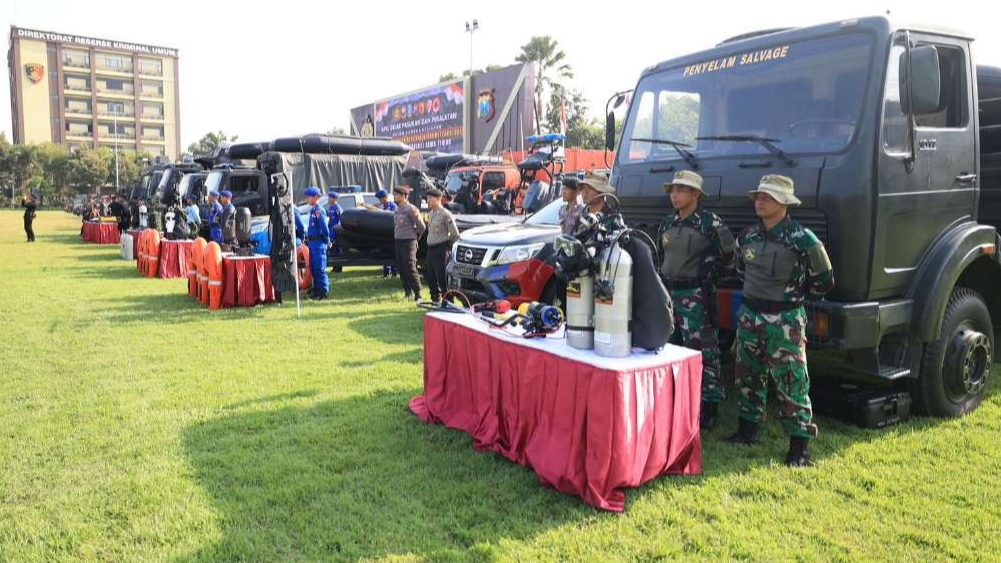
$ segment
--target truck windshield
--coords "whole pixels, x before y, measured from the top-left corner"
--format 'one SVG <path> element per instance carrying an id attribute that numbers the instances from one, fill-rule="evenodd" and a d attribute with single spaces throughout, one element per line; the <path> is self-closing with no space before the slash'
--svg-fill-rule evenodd
<path id="1" fill-rule="evenodd" d="M 760 142 L 696 139 L 700 137 L 743 135 L 773 139 L 776 147 L 787 153 L 827 153 L 843 151 L 853 137 L 862 106 L 870 59 L 870 35 L 857 32 L 777 45 L 769 48 L 736 51 L 719 57 L 659 71 L 642 79 L 634 95 L 617 159 L 622 164 L 682 158 L 672 145 L 649 140 L 668 140 L 687 144 L 695 157 L 734 155 L 766 155 L 771 153 Z"/>
<path id="2" fill-rule="evenodd" d="M 161 170 L 146 172 L 142 177 L 136 199 L 145 199 L 149 197 L 153 194 L 155 189 L 160 183 L 163 176 L 163 171 Z"/>
<path id="3" fill-rule="evenodd" d="M 224 178 L 224 172 L 220 171 L 213 171 L 208 174 L 205 184 L 206 186 L 206 193 L 210 192 L 214 190 L 219 190 Z"/>
<path id="4" fill-rule="evenodd" d="M 479 173 L 474 171 L 470 171 L 453 171 L 448 173 L 445 182 L 445 187 L 448 192 L 452 194 L 458 193 L 466 182 L 471 178 L 478 177 Z"/>

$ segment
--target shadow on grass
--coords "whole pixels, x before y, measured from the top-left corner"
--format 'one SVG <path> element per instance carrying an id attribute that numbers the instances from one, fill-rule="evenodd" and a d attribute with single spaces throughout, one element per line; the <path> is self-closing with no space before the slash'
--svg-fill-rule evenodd
<path id="1" fill-rule="evenodd" d="M 117 268 L 102 268 L 94 267 L 76 268 L 67 270 L 70 277 L 75 277 L 93 279 L 133 279 L 141 281 L 145 279 L 135 267 L 127 267 Z"/>
<path id="2" fill-rule="evenodd" d="M 528 537 L 571 520 L 589 517 L 595 513 L 576 499 L 542 488 L 531 471 L 497 457 L 473 451 L 465 434 L 419 423 L 407 409 L 408 400 L 418 391 L 390 392 L 321 403 L 309 408 L 285 408 L 263 412 L 239 413 L 192 426 L 183 433 L 183 444 L 198 480 L 215 502 L 223 537 L 215 544 L 181 561 L 245 560 L 250 561 L 314 560 L 349 561 L 403 553 L 418 553 L 434 558 L 455 558 L 482 544 Z"/>

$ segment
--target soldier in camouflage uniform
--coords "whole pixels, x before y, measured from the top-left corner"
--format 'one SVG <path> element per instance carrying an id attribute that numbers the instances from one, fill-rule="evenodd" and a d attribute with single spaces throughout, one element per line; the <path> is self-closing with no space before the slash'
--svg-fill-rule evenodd
<path id="1" fill-rule="evenodd" d="M 824 246 L 813 233 L 788 217 L 787 207 L 801 203 L 795 196 L 793 181 L 785 176 L 769 175 L 763 177 L 757 190 L 750 191 L 760 222 L 740 233 L 737 269 L 744 280 L 743 291 L 744 303 L 739 312 L 735 375 L 740 388 L 738 431 L 728 439 L 737 444 L 757 443 L 759 425 L 765 417 L 768 380 L 772 380 L 778 394 L 781 422 L 790 439 L 790 448 L 785 461 L 788 466 L 810 466 L 807 448 L 808 440 L 817 436 L 817 427 L 813 422 L 805 348 L 807 321 L 803 303 L 806 298 L 820 299 L 835 286 L 832 267 Z"/>
<path id="2" fill-rule="evenodd" d="M 663 259 L 660 271 L 675 307 L 676 334 L 684 347 L 702 351 L 703 364 L 702 385 L 701 429 L 712 429 L 717 425 L 719 406 L 727 397 L 720 373 L 720 352 L 718 338 L 718 327 L 715 316 L 715 281 L 731 274 L 734 266 L 735 242 L 732 234 L 718 215 L 702 207 L 703 178 L 693 171 L 680 171 L 675 174 L 673 182 L 663 184 L 675 211 L 664 218 L 659 229 L 659 238 Z"/>

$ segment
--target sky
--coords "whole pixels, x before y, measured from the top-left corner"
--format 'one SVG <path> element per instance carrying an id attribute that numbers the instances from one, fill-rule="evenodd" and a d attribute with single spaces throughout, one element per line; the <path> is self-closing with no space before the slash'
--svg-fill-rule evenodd
<path id="1" fill-rule="evenodd" d="M 1001 6 L 989 7 L 992 2 L 956 0 L 946 3 L 908 0 L 813 2 L 796 1 L 716 2 L 642 2 L 626 0 L 596 4 L 506 1 L 486 4 L 452 1 L 399 2 L 387 1 L 313 3 L 291 0 L 273 3 L 175 0 L 163 3 L 138 0 L 4 0 L 0 5 L 0 28 L 9 36 L 10 25 L 179 49 L 179 81 L 182 148 L 211 131 L 222 131 L 248 142 L 348 127 L 350 108 L 433 84 L 447 72 L 460 73 L 470 65 L 470 35 L 464 31 L 466 20 L 478 19 L 481 27 L 472 36 L 473 66 L 513 64 L 520 47 L 535 35 L 552 35 L 559 43 L 576 75 L 571 84 L 589 98 L 591 113 L 599 117 L 609 96 L 616 91 L 633 88 L 642 69 L 664 60 L 711 47 L 723 39 L 757 29 L 803 26 L 891 12 L 893 17 L 956 27 L 974 36 L 977 63 L 1001 65 Z M 11 139 L 9 74 L 2 73 L 0 128 Z"/>

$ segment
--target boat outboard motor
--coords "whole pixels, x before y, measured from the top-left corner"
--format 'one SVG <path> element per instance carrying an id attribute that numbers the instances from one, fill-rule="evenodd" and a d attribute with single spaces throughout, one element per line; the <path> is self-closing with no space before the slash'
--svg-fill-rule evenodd
<path id="1" fill-rule="evenodd" d="M 251 240 L 251 213 L 249 208 L 245 207 L 241 207 L 236 209 L 235 228 L 235 237 L 237 241 L 236 253 L 241 256 L 248 256 L 253 254 L 254 248 L 254 244 Z"/>
<path id="2" fill-rule="evenodd" d="M 594 290 L 595 294 L 595 317 L 594 350 L 597 355 L 608 357 L 625 357 L 631 355 L 632 345 L 631 323 L 633 303 L 632 288 L 633 283 L 632 274 L 633 262 L 631 257 L 618 243 L 617 238 L 598 255 Z"/>

